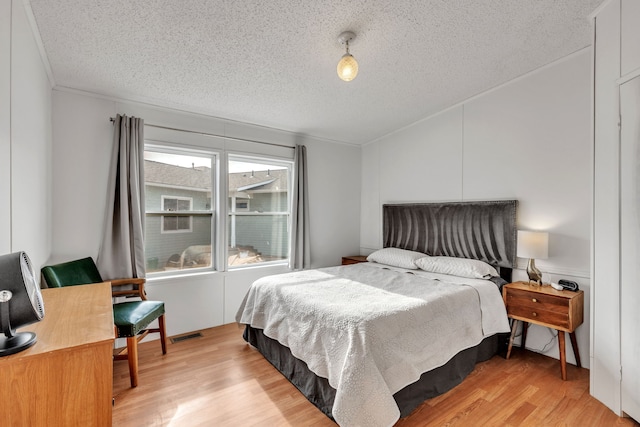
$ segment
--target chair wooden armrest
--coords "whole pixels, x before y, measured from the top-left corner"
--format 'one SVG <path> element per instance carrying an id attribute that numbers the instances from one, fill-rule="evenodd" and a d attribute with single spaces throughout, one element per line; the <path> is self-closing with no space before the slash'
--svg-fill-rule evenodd
<path id="1" fill-rule="evenodd" d="M 146 293 L 144 287 L 145 282 L 146 284 L 146 279 L 142 278 L 127 278 L 123 279 L 114 279 L 110 280 L 112 287 L 112 297 L 129 296 L 139 296 L 142 300 L 146 300 Z M 116 289 L 125 285 L 133 285 L 135 289 L 124 289 L 118 290 Z"/>
<path id="2" fill-rule="evenodd" d="M 126 297 L 133 296 L 138 297 L 144 301 L 135 300 L 119 301 L 113 304 L 114 334 L 119 338 L 127 338 L 126 354 L 119 354 L 114 356 L 114 360 L 127 359 L 129 364 L 131 387 L 136 387 L 138 383 L 138 342 L 144 338 L 147 333 L 159 332 L 162 354 L 166 354 L 166 330 L 164 301 L 147 301 L 144 285 L 146 281 L 144 278 L 129 278 L 109 280 L 103 280 L 92 258 L 86 257 L 77 260 L 55 265 L 43 267 L 41 271 L 44 278 L 49 287 L 59 287 L 97 283 L 108 281 L 112 284 L 112 297 Z M 158 328 L 149 328 L 150 323 L 157 319 Z"/>

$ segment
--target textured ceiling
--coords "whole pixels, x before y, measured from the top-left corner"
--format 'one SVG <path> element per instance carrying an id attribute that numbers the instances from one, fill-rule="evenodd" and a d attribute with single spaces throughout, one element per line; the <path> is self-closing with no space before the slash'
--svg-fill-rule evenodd
<path id="1" fill-rule="evenodd" d="M 186 0 L 30 0 L 56 85 L 192 111 L 342 142 L 365 143 L 592 44 L 589 15 L 603 0 L 347 0 L 272 0 L 268 1 Z M 336 65 L 344 51 L 336 37 L 347 29 L 358 34 L 349 49 L 359 63 L 359 74 L 353 82 L 345 83 L 336 76 Z"/>

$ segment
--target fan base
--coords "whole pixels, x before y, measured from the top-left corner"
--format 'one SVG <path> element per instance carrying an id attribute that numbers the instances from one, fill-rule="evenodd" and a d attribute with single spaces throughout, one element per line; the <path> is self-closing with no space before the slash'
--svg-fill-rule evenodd
<path id="1" fill-rule="evenodd" d="M 30 347 L 36 343 L 36 334 L 32 332 L 22 332 L 16 334 L 12 337 L 0 336 L 0 357 L 6 356 L 17 353 L 26 349 Z"/>

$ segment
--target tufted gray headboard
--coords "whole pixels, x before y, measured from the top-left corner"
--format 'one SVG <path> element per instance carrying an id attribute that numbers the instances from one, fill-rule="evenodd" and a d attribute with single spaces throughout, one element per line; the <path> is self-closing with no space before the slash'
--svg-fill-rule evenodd
<path id="1" fill-rule="evenodd" d="M 400 248 L 422 252 L 432 256 L 449 256 L 482 260 L 496 267 L 514 268 L 516 263 L 517 221 L 516 217 L 517 207 L 517 200 L 494 201 L 452 202 L 409 204 L 383 204 L 383 246 Z"/>

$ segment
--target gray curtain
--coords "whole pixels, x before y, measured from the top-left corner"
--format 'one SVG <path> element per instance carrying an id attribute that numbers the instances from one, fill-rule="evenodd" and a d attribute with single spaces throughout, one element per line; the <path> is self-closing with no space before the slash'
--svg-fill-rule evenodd
<path id="1" fill-rule="evenodd" d="M 98 268 L 105 280 L 123 278 L 145 277 L 144 243 L 144 179 L 143 170 L 144 154 L 143 119 L 117 115 L 114 121 L 114 133 L 106 211 L 105 226 L 102 243 L 97 261 Z"/>
<path id="2" fill-rule="evenodd" d="M 292 198 L 291 241 L 292 243 L 289 267 L 296 270 L 304 269 L 310 265 L 310 254 L 308 194 L 307 175 L 307 164 L 306 147 L 303 145 L 296 145 L 294 157 L 294 173 L 292 193 Z"/>

